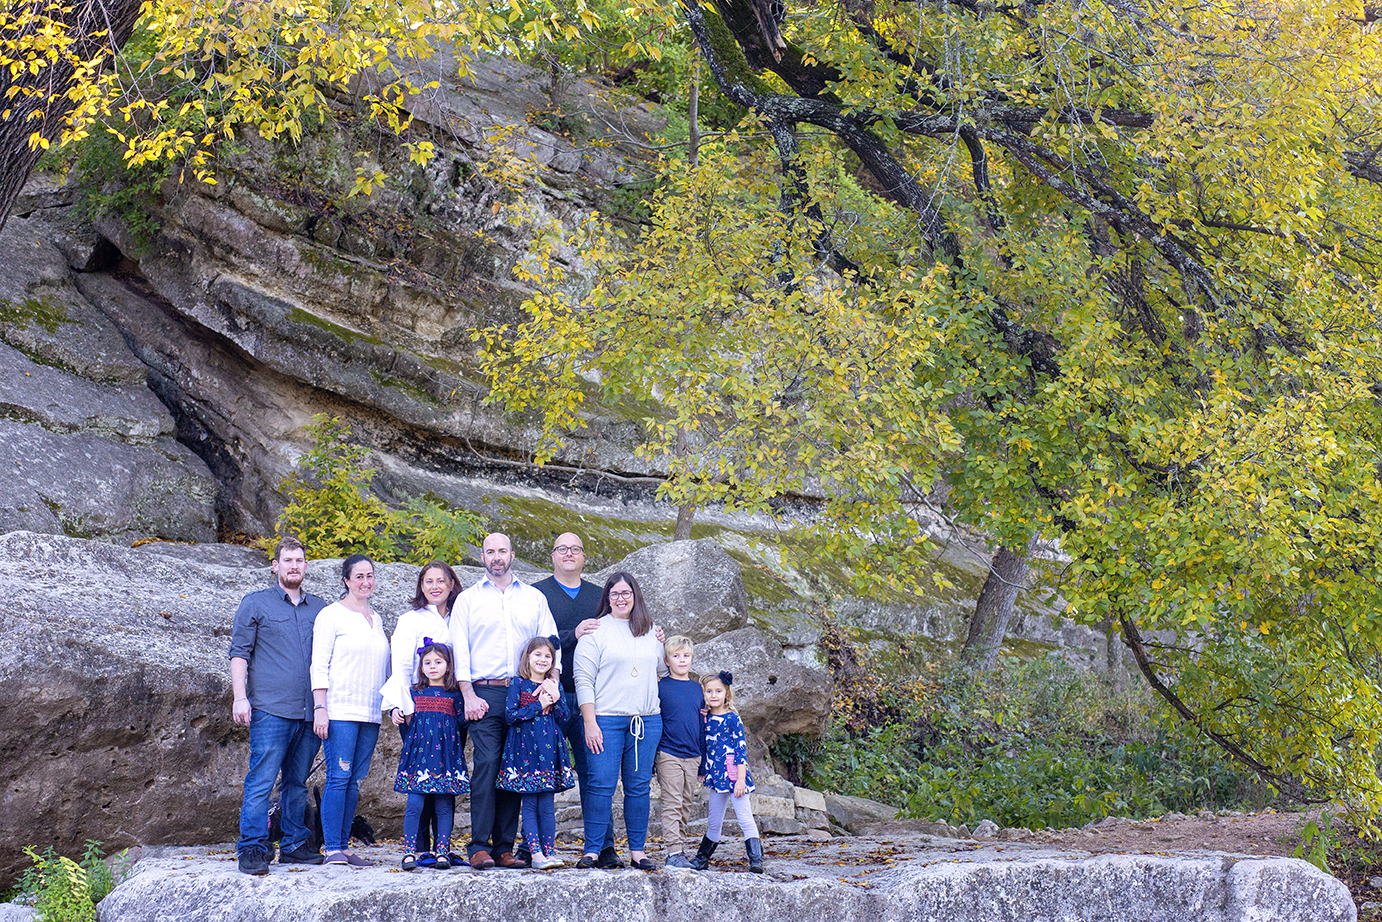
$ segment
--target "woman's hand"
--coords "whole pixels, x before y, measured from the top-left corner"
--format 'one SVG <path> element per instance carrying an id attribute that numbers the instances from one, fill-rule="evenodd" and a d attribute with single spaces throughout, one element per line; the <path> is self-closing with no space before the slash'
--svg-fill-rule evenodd
<path id="1" fill-rule="evenodd" d="M 318 706 L 314 709 L 313 726 L 313 731 L 319 738 L 323 740 L 327 739 L 329 728 L 329 720 L 325 706 Z"/>
<path id="2" fill-rule="evenodd" d="M 406 722 L 406 718 L 400 708 L 394 707 L 390 713 L 393 723 L 396 725 L 401 726 Z"/>
<path id="3" fill-rule="evenodd" d="M 602 753 L 603 749 L 603 738 L 602 733 L 597 723 L 592 720 L 586 720 L 584 728 L 584 735 L 586 745 L 590 752 L 597 754 Z"/>

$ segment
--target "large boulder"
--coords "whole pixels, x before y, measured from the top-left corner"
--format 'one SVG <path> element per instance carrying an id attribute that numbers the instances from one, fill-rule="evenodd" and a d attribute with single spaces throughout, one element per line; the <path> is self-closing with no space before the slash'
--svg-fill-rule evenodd
<path id="1" fill-rule="evenodd" d="M 655 544 L 636 551 L 619 563 L 600 572 L 592 579 L 602 586 L 612 573 L 622 571 L 632 574 L 638 581 L 653 619 L 661 625 L 668 636 L 682 634 L 698 642 L 744 627 L 747 623 L 748 601 L 739 564 L 711 538 L 697 540 Z"/>
<path id="2" fill-rule="evenodd" d="M 719 636 L 697 645 L 695 670 L 702 672 L 732 672 L 736 708 L 752 738 L 757 738 L 759 752 L 783 733 L 819 734 L 823 731 L 832 696 L 832 684 L 827 672 L 800 664 L 785 657 L 781 646 L 756 628 L 746 627 Z"/>

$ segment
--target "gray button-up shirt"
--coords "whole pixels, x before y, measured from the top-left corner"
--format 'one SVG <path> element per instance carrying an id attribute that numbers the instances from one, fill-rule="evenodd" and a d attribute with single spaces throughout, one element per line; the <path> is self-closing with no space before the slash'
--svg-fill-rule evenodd
<path id="1" fill-rule="evenodd" d="M 304 592 L 300 603 L 295 606 L 280 585 L 246 595 L 235 615 L 229 656 L 244 658 L 248 664 L 246 692 L 252 707 L 281 718 L 311 720 L 313 716 L 313 700 L 309 674 L 315 617 L 327 604 L 323 599 Z"/>

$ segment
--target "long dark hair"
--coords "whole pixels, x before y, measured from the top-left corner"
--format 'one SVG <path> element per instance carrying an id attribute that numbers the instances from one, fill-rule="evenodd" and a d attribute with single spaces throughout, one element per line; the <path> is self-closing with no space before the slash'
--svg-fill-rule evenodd
<path id="1" fill-rule="evenodd" d="M 442 687 L 447 691 L 456 692 L 461 690 L 454 668 L 454 658 L 451 650 L 446 644 L 438 642 L 425 644 L 419 651 L 417 671 L 413 688 L 420 691 L 430 686 L 430 681 L 422 670 L 422 659 L 431 652 L 442 656 L 446 662 L 446 670 L 442 679 Z"/>
<path id="2" fill-rule="evenodd" d="M 652 620 L 646 608 L 642 592 L 637 581 L 630 573 L 620 571 L 610 576 L 604 587 L 597 612 L 597 617 L 612 613 L 609 597 L 611 589 L 617 582 L 626 582 L 634 594 L 633 603 L 630 613 L 630 630 L 634 637 L 644 636 L 652 628 Z"/>
<path id="3" fill-rule="evenodd" d="M 348 594 L 348 581 L 350 577 L 354 566 L 362 562 L 366 562 L 370 564 L 372 572 L 376 567 L 375 563 L 369 556 L 362 554 L 352 554 L 343 560 L 341 571 L 341 579 L 344 587 L 340 597 L 343 598 Z"/>
<path id="4" fill-rule="evenodd" d="M 461 590 L 459 581 L 453 569 L 446 563 L 435 560 L 424 565 L 419 572 L 417 579 L 415 593 L 412 601 L 413 609 L 417 610 L 425 608 L 429 603 L 423 591 L 423 581 L 428 571 L 432 569 L 441 569 L 451 582 L 451 590 L 447 598 L 446 606 L 449 613 L 453 607 L 455 601 Z"/>

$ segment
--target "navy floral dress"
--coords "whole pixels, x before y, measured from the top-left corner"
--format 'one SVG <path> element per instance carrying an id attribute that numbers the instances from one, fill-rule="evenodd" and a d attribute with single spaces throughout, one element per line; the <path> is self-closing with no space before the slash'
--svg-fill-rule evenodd
<path id="1" fill-rule="evenodd" d="M 469 792 L 469 778 L 464 759 L 464 737 L 460 729 L 464 706 L 461 691 L 449 692 L 440 687 L 430 686 L 421 690 L 411 689 L 414 712 L 409 722 L 407 735 L 403 742 L 394 790 L 405 793 L 446 794 L 464 794 Z"/>
<path id="2" fill-rule="evenodd" d="M 548 713 L 543 713 L 543 707 L 537 697 L 539 683 L 518 676 L 510 685 L 506 703 L 505 714 L 509 727 L 496 788 L 521 793 L 538 793 L 563 791 L 575 785 L 574 773 L 570 765 L 566 742 L 558 724 L 559 720 L 565 720 L 569 709 L 560 697 Z"/>
<path id="3" fill-rule="evenodd" d="M 755 788 L 751 773 L 747 768 L 747 751 L 744 726 L 738 714 L 731 711 L 724 715 L 707 714 L 704 729 L 704 753 L 700 772 L 705 776 L 704 785 L 719 793 L 733 793 L 737 777 L 737 765 L 745 765 L 746 790 L 751 793 Z"/>

